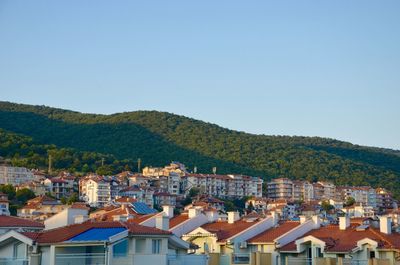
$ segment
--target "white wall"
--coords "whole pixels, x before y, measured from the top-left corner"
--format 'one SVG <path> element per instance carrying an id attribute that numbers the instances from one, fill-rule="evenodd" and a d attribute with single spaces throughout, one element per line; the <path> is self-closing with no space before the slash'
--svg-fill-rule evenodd
<path id="1" fill-rule="evenodd" d="M 203 214 L 199 214 L 199 215 L 190 219 L 169 230 L 177 236 L 180 237 L 184 234 L 186 234 L 203 225 L 207 223 L 208 223 L 208 218 Z"/>
<path id="2" fill-rule="evenodd" d="M 76 223 L 75 222 L 75 216 L 82 215 L 87 215 L 88 211 L 84 209 L 80 209 L 69 208 L 65 209 L 61 212 L 51 217 L 44 221 L 45 226 L 45 230 L 47 230 L 56 228 L 72 224 Z"/>
<path id="3" fill-rule="evenodd" d="M 281 246 L 285 245 L 289 243 L 308 232 L 319 227 L 319 224 L 316 224 L 313 220 L 309 220 L 302 224 L 301 224 L 283 235 L 280 237 L 276 239 L 277 243 Z"/>
<path id="4" fill-rule="evenodd" d="M 274 224 L 274 218 L 270 217 L 268 217 L 255 224 L 233 238 L 231 239 L 235 244 L 240 243 L 249 239 L 272 227 Z"/>

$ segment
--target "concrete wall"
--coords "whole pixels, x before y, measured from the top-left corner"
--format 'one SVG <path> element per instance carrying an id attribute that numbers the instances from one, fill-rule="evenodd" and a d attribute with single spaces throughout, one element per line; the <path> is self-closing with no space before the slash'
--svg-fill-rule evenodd
<path id="1" fill-rule="evenodd" d="M 76 209 L 68 208 L 66 209 L 65 209 L 59 213 L 51 217 L 44 221 L 45 227 L 46 230 L 60 227 L 68 225 L 76 223 L 75 222 L 75 216 L 83 215 L 87 215 L 89 211 L 82 209 Z"/>
<path id="2" fill-rule="evenodd" d="M 153 265 L 167 265 L 167 256 L 165 255 L 156 255 L 137 254 L 133 255 L 133 264 Z"/>

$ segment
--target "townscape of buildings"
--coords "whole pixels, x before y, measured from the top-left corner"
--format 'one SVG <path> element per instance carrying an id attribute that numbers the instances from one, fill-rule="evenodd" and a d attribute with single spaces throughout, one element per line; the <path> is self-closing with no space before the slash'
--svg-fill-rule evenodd
<path id="1" fill-rule="evenodd" d="M 267 264 L 279 265 L 298 264 L 310 265 L 325 264 L 400 264 L 400 213 L 396 202 L 388 191 L 382 188 L 338 186 L 326 181 L 312 182 L 280 178 L 264 183 L 261 178 L 239 175 L 225 175 L 189 173 L 183 164 L 175 162 L 163 168 L 145 167 L 142 173 L 123 172 L 114 176 L 101 176 L 92 174 L 79 178 L 64 172 L 55 177 L 48 177 L 40 172 L 0 165 L 0 183 L 13 185 L 17 189 L 28 188 L 37 195 L 16 212 L 18 217 L 10 216 L 9 201 L 6 194 L 0 194 L 0 264 L 58 264 L 164 264 L 168 265 Z M 227 203 L 233 200 L 246 198 L 244 212 L 227 210 Z M 60 199 L 72 196 L 78 193 L 79 201 L 68 204 L 62 203 Z M 195 192 L 191 202 L 186 198 Z"/>

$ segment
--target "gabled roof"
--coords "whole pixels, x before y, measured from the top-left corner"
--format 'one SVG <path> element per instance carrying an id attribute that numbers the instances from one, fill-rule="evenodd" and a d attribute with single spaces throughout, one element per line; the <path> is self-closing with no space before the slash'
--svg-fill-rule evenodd
<path id="1" fill-rule="evenodd" d="M 11 227 L 30 228 L 44 228 L 44 225 L 41 223 L 34 221 L 26 219 L 10 216 L 0 215 L 0 227 Z"/>
<path id="2" fill-rule="evenodd" d="M 316 238 L 325 242 L 325 251 L 328 252 L 338 253 L 339 252 L 348 252 L 352 250 L 357 247 L 357 242 L 366 238 L 377 242 L 378 248 L 389 249 L 400 249 L 400 234 L 396 233 L 388 235 L 380 232 L 380 231 L 370 227 L 362 230 L 361 231 L 356 229 L 359 224 L 349 227 L 345 230 L 340 230 L 338 225 L 330 225 L 313 230 L 307 233 L 300 238 L 311 236 Z M 297 239 L 292 242 L 286 245 L 281 248 L 282 251 L 292 251 L 296 250 L 296 246 L 295 242 Z"/>
<path id="3" fill-rule="evenodd" d="M 182 214 L 175 216 L 174 217 L 170 219 L 169 224 L 169 228 L 171 229 L 180 224 L 188 220 L 189 220 L 188 214 L 186 213 L 182 213 Z"/>
<path id="4" fill-rule="evenodd" d="M 96 228 L 123 228 L 128 230 L 130 234 L 135 235 L 170 235 L 170 232 L 151 227 L 144 226 L 132 223 L 116 222 L 96 222 L 89 221 L 79 224 L 75 224 L 67 226 L 45 231 L 35 233 L 29 232 L 21 233 L 24 235 L 36 241 L 41 244 L 45 244 L 58 243 L 65 242 L 91 229 Z"/>
<path id="5" fill-rule="evenodd" d="M 284 234 L 289 231 L 300 225 L 300 222 L 294 221 L 287 221 L 285 222 L 281 222 L 276 226 L 272 228 L 268 229 L 261 233 L 248 240 L 247 241 L 247 242 L 252 243 L 272 243 L 276 239 Z"/>
<path id="6" fill-rule="evenodd" d="M 259 222 L 260 221 L 248 222 L 241 220 L 240 220 L 231 224 L 225 221 L 218 221 L 213 223 L 209 223 L 202 226 L 200 227 L 211 233 L 215 233 L 218 239 L 217 241 L 220 242 L 224 242 L 228 239 L 240 233 Z"/>

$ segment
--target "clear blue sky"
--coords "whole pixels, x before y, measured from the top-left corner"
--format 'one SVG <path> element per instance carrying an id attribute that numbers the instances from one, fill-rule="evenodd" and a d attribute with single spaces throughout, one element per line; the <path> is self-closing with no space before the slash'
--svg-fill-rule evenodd
<path id="1" fill-rule="evenodd" d="M 221 1 L 217 0 L 187 1 L 79 1 L 34 1 L 0 0 L 0 99 L 14 102 L 45 105 L 93 113 L 109 113 L 138 110 L 157 110 L 171 112 L 215 123 L 229 128 L 253 133 L 331 137 L 359 144 L 400 149 L 400 1 L 347 1 L 284 1 Z"/>

